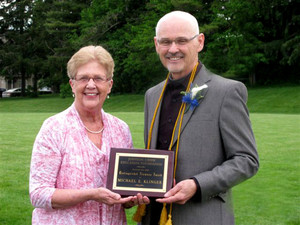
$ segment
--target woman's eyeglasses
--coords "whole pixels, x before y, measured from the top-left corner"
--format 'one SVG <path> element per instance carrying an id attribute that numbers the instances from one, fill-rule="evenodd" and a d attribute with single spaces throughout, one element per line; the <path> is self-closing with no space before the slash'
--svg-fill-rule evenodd
<path id="1" fill-rule="evenodd" d="M 87 84 L 90 80 L 91 79 L 92 79 L 94 83 L 99 84 L 104 83 L 110 80 L 110 79 L 99 76 L 91 77 L 85 76 L 81 76 L 83 77 L 78 77 L 73 80 L 75 80 L 80 83 L 83 84 Z"/>

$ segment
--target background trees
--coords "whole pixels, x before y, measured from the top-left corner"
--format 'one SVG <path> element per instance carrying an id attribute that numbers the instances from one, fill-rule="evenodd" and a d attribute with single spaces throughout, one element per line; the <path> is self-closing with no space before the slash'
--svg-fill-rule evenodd
<path id="1" fill-rule="evenodd" d="M 21 78 L 22 82 L 22 95 L 25 95 L 25 78 L 30 75 L 28 73 L 31 69 L 27 56 L 28 52 L 28 44 L 29 38 L 28 31 L 30 26 L 32 22 L 32 12 L 33 2 L 29 0 L 25 0 L 17 3 L 16 1 L 2 1 L 0 4 L 0 32 L 1 36 L 0 47 L 0 56 L 1 54 L 0 62 L 0 66 L 1 70 L 0 74 L 5 76 L 8 80 L 12 80 L 17 78 Z"/>
<path id="2" fill-rule="evenodd" d="M 38 81 L 40 81 L 42 86 L 46 85 L 51 86 L 54 90 L 59 91 L 59 85 L 67 80 L 65 69 L 67 60 L 74 51 L 70 39 L 74 33 L 78 32 L 78 26 L 77 21 L 80 20 L 80 14 L 83 8 L 88 6 L 90 1 L 77 1 L 41 0 L 24 0 L 18 1 L 12 0 L 10 1 L 2 1 L 0 7 L 0 28 L 1 32 L 0 51 L 1 55 L 0 62 L 0 75 L 10 79 L 15 79 L 22 76 L 22 89 L 24 95 L 25 89 L 25 78 L 29 77 L 33 77 L 34 83 L 33 91 L 37 92 Z"/>
<path id="3" fill-rule="evenodd" d="M 297 61 L 299 64 L 300 58 L 300 45 L 299 38 L 300 32 L 296 27 L 300 25 L 299 4 L 297 1 L 272 0 L 264 1 L 266 0 L 248 1 L 233 0 L 229 1 L 220 1 L 212 5 L 215 18 L 203 31 L 208 35 L 212 35 L 212 38 L 207 45 L 207 52 L 204 58 L 208 65 L 226 76 L 240 78 L 249 77 L 249 81 L 254 84 L 256 82 L 261 84 L 291 80 L 297 80 L 299 75 Z"/>
<path id="4" fill-rule="evenodd" d="M 149 0 L 90 0 L 83 1 L 75 0 L 71 1 L 51 0 L 24 0 L 20 1 L 2 1 L 0 8 L 0 75 L 13 79 L 16 76 L 26 77 L 33 76 L 35 81 L 34 89 L 37 89 L 38 84 L 51 86 L 58 92 L 60 83 L 67 83 L 66 64 L 71 55 L 82 46 L 91 44 L 96 45 L 100 44 L 110 51 L 116 63 L 113 92 L 129 92 L 140 93 L 159 81 L 165 79 L 166 71 L 161 65 L 155 51 L 153 40 L 156 24 L 160 17 L 171 10 L 181 10 L 189 12 L 198 19 L 201 32 L 206 35 L 206 43 L 204 51 L 200 53 L 200 59 L 212 70 L 224 76 L 238 79 L 251 84 L 267 84 L 276 82 L 299 81 L 300 32 L 298 28 L 300 24 L 299 3 L 295 0 L 220 0 L 216 1 L 206 0 L 169 0 L 165 1 Z"/>

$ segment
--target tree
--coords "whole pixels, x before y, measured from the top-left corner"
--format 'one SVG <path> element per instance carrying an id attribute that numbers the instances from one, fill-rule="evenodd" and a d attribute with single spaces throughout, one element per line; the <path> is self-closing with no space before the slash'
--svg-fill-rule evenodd
<path id="1" fill-rule="evenodd" d="M 58 92 L 59 86 L 62 82 L 66 82 L 68 79 L 66 75 L 66 64 L 71 55 L 75 52 L 70 40 L 73 34 L 79 35 L 77 22 L 81 19 L 80 14 L 82 9 L 89 5 L 91 1 L 70 1 L 48 0 L 24 0 L 22 1 L 6 1 L 1 3 L 0 11 L 2 16 L 0 20 L 1 40 L 0 45 L 1 57 L 0 62 L 1 74 L 5 76 L 9 79 L 13 79 L 19 76 L 22 78 L 22 88 L 24 96 L 25 84 L 25 78 L 33 76 L 34 82 L 34 92 L 37 93 L 37 82 L 41 81 L 43 85 L 52 86 Z"/>
<path id="2" fill-rule="evenodd" d="M 1 39 L 2 41 L 0 46 L 1 56 L 0 62 L 1 74 L 5 76 L 8 79 L 12 80 L 20 77 L 22 81 L 21 83 L 22 91 L 22 95 L 25 96 L 25 80 L 28 75 L 27 69 L 30 65 L 29 60 L 27 56 L 29 44 L 28 45 L 29 38 L 28 31 L 31 25 L 32 21 L 32 9 L 34 1 L 28 0 L 23 0 L 21 1 L 2 1 L 0 4 L 0 27 Z"/>
<path id="3" fill-rule="evenodd" d="M 44 26 L 44 30 L 45 38 L 43 42 L 47 50 L 46 57 L 46 63 L 44 64 L 45 72 L 44 70 L 43 81 L 50 84 L 58 92 L 60 84 L 68 81 L 68 77 L 66 75 L 66 65 L 69 59 L 76 50 L 71 41 L 73 36 L 80 36 L 79 28 L 80 15 L 81 11 L 89 5 L 91 1 L 89 0 L 84 1 L 80 0 L 67 1 L 51 0 L 47 0 L 45 1 L 39 1 L 41 9 L 47 8 L 49 10 L 44 10 L 45 14 L 41 15 L 45 18 L 42 20 L 37 18 L 38 23 L 38 27 Z"/>
<path id="4" fill-rule="evenodd" d="M 81 37 L 81 43 L 97 45 L 99 44 L 106 48 L 112 55 L 114 59 L 116 67 L 115 68 L 114 85 L 113 92 L 133 92 L 134 88 L 132 81 L 132 75 L 137 71 L 135 70 L 127 73 L 125 69 L 127 65 L 126 61 L 130 54 L 131 49 L 129 45 L 133 37 L 131 30 L 135 24 L 143 22 L 140 18 L 140 15 L 145 13 L 145 9 L 146 1 L 136 1 L 132 0 L 122 1 L 100 1 L 95 0 L 89 8 L 83 11 L 82 15 L 81 28 L 82 35 Z"/>
<path id="5" fill-rule="evenodd" d="M 231 1 L 219 1 L 212 5 L 215 19 L 204 27 L 204 31 L 210 38 L 207 44 L 207 52 L 204 56 L 204 61 L 217 72 L 229 77 L 241 79 L 249 76 L 249 82 L 253 84 L 286 79 L 288 74 L 288 79 L 295 79 L 299 74 L 298 66 L 295 62 L 299 59 L 299 29 L 295 29 L 299 24 L 299 9 L 297 1 L 272 0 L 266 1 L 261 0 L 255 1 L 229 0 Z"/>
<path id="6" fill-rule="evenodd" d="M 261 84 L 288 79 L 298 81 L 299 72 L 300 44 L 300 29 L 299 3 L 295 0 L 220 0 L 216 1 L 208 0 L 168 0 L 164 1 L 150 0 L 84 0 L 65 1 L 61 0 L 9 0 L 0 2 L 0 74 L 5 76 L 9 79 L 13 79 L 17 76 L 22 77 L 22 87 L 25 88 L 25 77 L 34 76 L 34 90 L 36 91 L 39 85 L 52 86 L 57 92 L 61 83 L 67 83 L 66 64 L 71 55 L 81 47 L 88 45 L 102 45 L 111 53 L 115 61 L 114 92 L 141 93 L 151 86 L 164 79 L 167 72 L 160 62 L 155 50 L 153 40 L 156 24 L 163 15 L 174 10 L 180 10 L 190 12 L 198 19 L 200 30 L 206 37 L 204 49 L 200 54 L 200 60 L 213 71 L 227 77 Z"/>
<path id="7" fill-rule="evenodd" d="M 196 0 L 188 0 L 182 1 L 178 0 L 166 1 L 149 0 L 137 1 L 133 0 L 119 1 L 100 1 L 95 0 L 89 8 L 83 11 L 81 23 L 81 42 L 89 44 L 102 44 L 112 55 L 116 63 L 113 92 L 126 92 L 141 93 L 161 80 L 165 79 L 167 72 L 161 64 L 155 50 L 153 37 L 155 36 L 155 27 L 160 17 L 169 12 L 177 9 L 188 10 L 193 12 L 197 12 L 207 5 Z"/>

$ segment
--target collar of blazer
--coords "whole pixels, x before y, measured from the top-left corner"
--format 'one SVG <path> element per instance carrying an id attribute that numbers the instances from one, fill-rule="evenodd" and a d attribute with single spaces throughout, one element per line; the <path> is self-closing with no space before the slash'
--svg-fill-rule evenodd
<path id="1" fill-rule="evenodd" d="M 211 80 L 210 71 L 206 69 L 206 68 L 202 63 L 202 66 L 199 72 L 195 76 L 193 84 L 196 85 L 200 86 L 206 84 L 208 85 L 208 88 L 204 89 L 201 93 L 204 98 L 200 99 L 199 103 L 200 103 L 199 107 L 201 107 L 201 103 L 205 97 L 206 94 L 209 89 L 209 81 Z M 148 100 L 151 101 L 150 106 L 153 106 L 153 111 L 158 100 L 165 83 L 165 81 L 163 81 L 156 86 L 152 88 L 151 99 Z M 188 110 L 184 115 L 181 128 L 181 133 L 182 133 L 184 129 L 194 112 L 194 111 L 197 107 L 191 110 Z M 157 134 L 158 132 L 159 119 L 160 117 L 161 104 L 160 104 L 158 109 L 157 116 L 156 116 L 153 128 L 152 134 Z M 174 135 L 175 136 L 172 143 L 172 148 L 174 148 L 174 144 L 176 143 L 178 136 L 179 123 L 177 125 Z M 151 139 L 151 143 L 150 146 L 154 149 L 157 143 L 157 135 L 153 135 Z M 148 138 L 146 137 L 146 146 L 148 142 L 147 143 Z"/>
<path id="2" fill-rule="evenodd" d="M 185 127 L 189 121 L 191 117 L 196 109 L 196 108 L 201 107 L 201 103 L 205 97 L 205 96 L 209 90 L 209 84 L 208 84 L 211 79 L 210 73 L 203 64 L 202 67 L 195 77 L 193 84 L 194 85 L 203 86 L 201 85 L 207 84 L 208 86 L 208 88 L 204 89 L 203 90 L 201 93 L 203 97 L 204 98 L 201 98 L 199 102 L 199 106 L 195 107 L 194 109 L 190 109 L 184 114 L 181 129 L 181 133 L 183 132 Z M 172 145 L 172 150 L 177 140 L 179 126 L 178 123 L 175 131 L 174 138 Z"/>

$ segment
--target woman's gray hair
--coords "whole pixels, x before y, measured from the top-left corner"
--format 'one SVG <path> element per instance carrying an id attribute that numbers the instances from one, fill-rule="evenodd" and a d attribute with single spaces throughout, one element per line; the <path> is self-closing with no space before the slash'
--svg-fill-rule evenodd
<path id="1" fill-rule="evenodd" d="M 70 79 L 74 79 L 77 73 L 78 68 L 92 60 L 95 60 L 104 67 L 107 71 L 106 77 L 110 80 L 113 76 L 114 68 L 114 61 L 112 57 L 108 51 L 101 46 L 85 46 L 87 47 L 83 47 L 73 55 L 67 64 L 67 73 Z"/>

